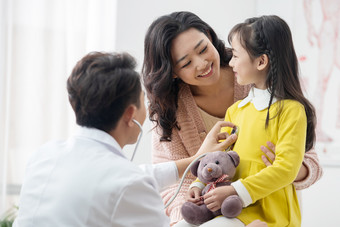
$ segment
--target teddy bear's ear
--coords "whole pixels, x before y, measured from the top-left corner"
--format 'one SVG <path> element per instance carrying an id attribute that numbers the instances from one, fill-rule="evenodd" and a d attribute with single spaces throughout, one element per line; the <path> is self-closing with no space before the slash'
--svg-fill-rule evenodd
<path id="1" fill-rule="evenodd" d="M 199 167 L 200 160 L 198 160 L 194 162 L 190 169 L 192 174 L 197 177 L 198 173 L 197 175 L 198 169 L 198 165 Z"/>
<path id="2" fill-rule="evenodd" d="M 240 162 L 240 158 L 238 154 L 234 151 L 230 151 L 226 153 L 231 157 L 231 159 L 233 162 L 236 168 L 238 166 Z"/>

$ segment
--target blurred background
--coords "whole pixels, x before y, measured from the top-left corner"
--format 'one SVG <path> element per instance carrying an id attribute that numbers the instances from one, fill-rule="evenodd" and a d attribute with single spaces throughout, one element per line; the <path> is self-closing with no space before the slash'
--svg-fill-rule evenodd
<path id="1" fill-rule="evenodd" d="M 306 95 L 313 103 L 317 110 L 318 124 L 316 149 L 325 172 L 320 181 L 302 192 L 302 211 L 303 227 L 323 226 L 326 220 L 328 226 L 339 226 L 338 216 L 340 207 L 340 119 L 340 0 L 240 0 L 236 1 L 226 0 L 171 0 L 166 1 L 152 0 L 0 0 L 0 176 L 0 215 L 18 203 L 18 198 L 25 171 L 26 163 L 32 153 L 42 144 L 51 139 L 65 139 L 76 129 L 75 118 L 68 102 L 66 88 L 66 80 L 76 62 L 90 51 L 118 52 L 127 51 L 137 59 L 139 71 L 143 60 L 143 46 L 146 30 L 153 20 L 162 15 L 183 10 L 194 12 L 214 28 L 219 37 L 227 42 L 227 35 L 232 26 L 250 17 L 267 14 L 275 14 L 286 20 L 292 30 L 294 42 L 300 65 L 302 79 Z M 147 119 L 144 125 L 144 134 L 135 158 L 136 163 L 151 163 L 151 122 Z M 124 147 L 128 156 L 132 155 L 133 146 Z"/>

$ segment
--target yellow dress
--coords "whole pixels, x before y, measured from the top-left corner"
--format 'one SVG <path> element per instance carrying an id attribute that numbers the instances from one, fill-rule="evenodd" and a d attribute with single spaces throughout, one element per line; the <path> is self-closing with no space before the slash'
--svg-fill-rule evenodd
<path id="1" fill-rule="evenodd" d="M 270 109 L 270 121 L 267 129 L 265 129 L 265 121 L 267 113 L 267 109 L 257 110 L 253 103 L 249 102 L 240 107 L 238 106 L 241 101 L 237 102 L 228 109 L 225 117 L 225 121 L 229 121 L 239 126 L 239 130 L 238 139 L 234 146 L 233 150 L 239 154 L 241 160 L 235 176 L 233 180 L 241 183 L 247 190 L 251 198 L 250 205 L 244 208 L 241 213 L 237 218 L 246 224 L 248 224 L 256 219 L 264 221 L 270 226 L 301 226 L 301 215 L 295 189 L 292 183 L 297 175 L 304 157 L 307 121 L 305 111 L 303 105 L 296 101 L 292 100 L 283 100 L 281 104 L 277 102 L 273 104 Z M 276 146 L 276 154 L 275 161 L 272 166 L 266 167 L 260 156 L 264 154 L 259 147 L 266 144 L 267 140 L 273 142 Z M 275 117 L 279 105 L 284 105 L 280 114 Z M 225 128 L 221 130 L 230 132 L 230 128 Z"/>

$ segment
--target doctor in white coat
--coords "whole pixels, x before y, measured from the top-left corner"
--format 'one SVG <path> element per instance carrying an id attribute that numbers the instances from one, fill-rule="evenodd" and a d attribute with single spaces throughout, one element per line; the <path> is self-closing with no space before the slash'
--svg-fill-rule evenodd
<path id="1" fill-rule="evenodd" d="M 236 140 L 236 136 L 230 136 L 222 143 L 216 142 L 228 136 L 219 133 L 221 127 L 234 126 L 230 123 L 219 122 L 209 134 L 196 156 L 186 159 L 154 165 L 146 165 L 141 168 L 135 165 L 124 156 L 122 149 L 125 145 L 135 143 L 139 134 L 138 122 L 142 125 L 146 116 L 144 101 L 144 94 L 141 88 L 140 77 L 135 70 L 135 61 L 129 54 L 115 54 L 94 52 L 87 55 L 78 62 L 67 81 L 69 100 L 75 113 L 79 129 L 75 134 L 65 141 L 57 141 L 49 142 L 41 147 L 33 156 L 27 165 L 24 182 L 21 190 L 18 215 L 13 226 L 20 227 L 40 227 L 110 226 L 169 226 L 169 221 L 164 212 L 164 205 L 159 194 L 161 189 L 176 182 L 192 160 L 205 152 L 224 149 Z"/>

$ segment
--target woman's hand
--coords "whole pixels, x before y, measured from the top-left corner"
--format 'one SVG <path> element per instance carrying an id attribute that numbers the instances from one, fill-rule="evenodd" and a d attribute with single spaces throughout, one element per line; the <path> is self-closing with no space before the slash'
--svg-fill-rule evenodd
<path id="1" fill-rule="evenodd" d="M 199 156 L 208 152 L 212 152 L 220 150 L 221 151 L 225 150 L 227 147 L 231 145 L 236 141 L 237 137 L 238 136 L 234 135 L 229 136 L 228 133 L 220 133 L 221 128 L 224 127 L 234 127 L 234 124 L 233 124 L 229 122 L 222 121 L 218 121 L 214 126 L 207 135 L 201 146 L 195 155 L 192 156 L 187 158 L 176 160 L 175 163 L 177 167 L 178 173 L 179 178 L 181 178 L 188 165 L 194 160 L 199 157 Z M 218 141 L 223 140 L 225 141 L 220 142 Z"/>
<path id="2" fill-rule="evenodd" d="M 194 203 L 197 205 L 201 205 L 203 204 L 203 200 L 201 199 L 201 195 L 202 189 L 201 189 L 197 187 L 193 187 L 189 189 L 186 195 L 186 201 Z"/>
<path id="3" fill-rule="evenodd" d="M 268 148 L 264 146 L 261 146 L 261 150 L 266 154 L 261 156 L 262 160 L 266 166 L 271 166 L 275 159 L 275 146 L 272 142 L 268 141 L 267 144 Z"/>
<path id="4" fill-rule="evenodd" d="M 275 145 L 269 141 L 267 143 L 268 148 L 264 146 L 261 146 L 261 150 L 266 154 L 261 156 L 262 160 L 266 166 L 271 166 L 272 164 L 275 160 Z M 308 170 L 306 166 L 302 163 L 301 167 L 297 176 L 295 180 L 296 182 L 299 181 L 300 181 L 306 178 L 308 174 Z"/>
<path id="5" fill-rule="evenodd" d="M 204 202 L 209 210 L 213 211 L 213 212 L 218 210 L 220 209 L 223 202 L 228 196 L 233 195 L 237 195 L 237 194 L 233 186 L 220 186 L 222 187 L 218 187 L 212 190 L 203 196 L 204 198 Z"/>
<path id="6" fill-rule="evenodd" d="M 229 136 L 228 133 L 220 133 L 222 127 L 234 127 L 235 125 L 230 122 L 220 121 L 218 121 L 210 131 L 207 135 L 200 148 L 196 154 L 195 156 L 197 157 L 202 154 L 209 152 L 218 151 L 218 150 L 222 151 L 224 150 L 235 142 L 238 136 L 234 134 Z M 223 140 L 225 141 L 220 142 L 218 141 Z"/>

